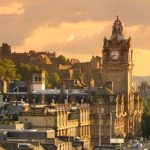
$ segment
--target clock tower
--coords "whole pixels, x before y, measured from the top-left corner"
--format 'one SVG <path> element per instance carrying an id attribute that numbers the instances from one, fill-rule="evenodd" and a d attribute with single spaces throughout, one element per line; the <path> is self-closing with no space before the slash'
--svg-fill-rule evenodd
<path id="1" fill-rule="evenodd" d="M 112 88 L 114 93 L 123 94 L 128 95 L 132 93 L 132 74 L 133 66 L 132 55 L 133 53 L 130 47 L 131 38 L 125 39 L 124 35 L 123 34 L 123 26 L 117 15 L 117 18 L 114 23 L 112 29 L 112 34 L 110 38 L 111 39 L 104 38 L 104 43 L 102 53 L 102 79 L 103 83 L 107 82 L 108 81 L 112 81 Z"/>

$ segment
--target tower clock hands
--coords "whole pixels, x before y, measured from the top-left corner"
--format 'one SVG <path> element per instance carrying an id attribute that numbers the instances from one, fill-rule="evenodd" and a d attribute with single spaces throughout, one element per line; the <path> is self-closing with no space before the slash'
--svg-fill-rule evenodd
<path id="1" fill-rule="evenodd" d="M 111 57 L 113 60 L 117 60 L 119 57 L 119 52 L 117 51 L 112 51 L 111 53 Z"/>

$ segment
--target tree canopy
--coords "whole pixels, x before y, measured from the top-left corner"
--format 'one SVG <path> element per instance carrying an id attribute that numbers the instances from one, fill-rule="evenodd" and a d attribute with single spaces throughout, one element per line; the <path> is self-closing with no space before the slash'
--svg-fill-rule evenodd
<path id="1" fill-rule="evenodd" d="M 61 55 L 60 54 L 57 58 L 58 63 L 61 64 L 66 64 L 67 60 L 65 56 Z"/>
<path id="2" fill-rule="evenodd" d="M 50 82 L 50 78 L 48 73 L 46 69 L 45 74 L 45 84 L 46 88 L 50 88 L 52 86 Z"/>
<path id="3" fill-rule="evenodd" d="M 32 74 L 34 71 L 38 71 L 41 70 L 38 66 L 34 65 L 35 66 L 28 65 L 30 64 L 21 63 L 18 65 L 17 66 L 18 73 L 21 75 L 21 80 L 27 81 L 31 80 Z M 50 78 L 49 80 L 49 75 L 47 71 L 45 71 L 45 75 L 46 77 L 45 82 L 46 88 L 50 88 L 51 86 L 51 84 L 49 82 Z"/>
<path id="4" fill-rule="evenodd" d="M 9 80 L 15 80 L 20 78 L 20 75 L 18 74 L 17 73 L 16 67 L 14 63 L 9 59 L 2 59 L 4 60 L 0 60 L 0 79 Z"/>
<path id="5" fill-rule="evenodd" d="M 149 138 L 150 136 L 150 105 L 147 100 L 143 100 L 144 109 L 143 112 L 144 110 L 142 117 L 142 131 L 143 137 L 145 137 Z"/>
<path id="6" fill-rule="evenodd" d="M 21 75 L 21 80 L 27 81 L 31 80 L 32 73 L 35 71 L 39 71 L 41 69 L 37 66 L 32 66 L 28 64 L 20 63 L 21 64 L 17 65 L 17 69 L 18 73 Z"/>
<path id="7" fill-rule="evenodd" d="M 61 82 L 60 76 L 56 73 L 53 73 L 51 77 L 50 75 L 50 83 L 51 83 L 53 87 L 59 87 Z"/>
<path id="8" fill-rule="evenodd" d="M 0 79 L 9 80 L 15 80 L 20 79 L 26 81 L 27 81 L 31 80 L 32 74 L 34 71 L 38 71 L 42 69 L 35 65 L 34 66 L 28 65 L 30 64 L 21 63 L 17 65 L 14 64 L 13 61 L 12 61 L 8 59 L 2 59 L 4 60 L 0 60 Z M 60 85 L 61 80 L 59 75 L 57 73 L 53 73 L 50 77 L 47 71 L 45 73 L 46 78 L 45 83 L 47 88 L 54 87 L 59 87 Z"/>

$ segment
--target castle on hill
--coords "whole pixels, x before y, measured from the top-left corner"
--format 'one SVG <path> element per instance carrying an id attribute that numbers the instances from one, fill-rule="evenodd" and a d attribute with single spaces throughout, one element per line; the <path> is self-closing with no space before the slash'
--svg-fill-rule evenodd
<path id="1" fill-rule="evenodd" d="M 33 50 L 32 50 L 27 53 L 27 52 L 22 53 L 12 52 L 11 46 L 9 44 L 5 43 L 4 42 L 0 48 L 0 58 L 5 59 L 3 58 L 11 59 L 16 65 L 22 63 L 28 64 L 32 66 L 36 64 L 39 68 L 44 69 L 51 75 L 52 73 L 56 73 L 59 74 L 60 78 L 66 83 L 66 85 L 68 88 L 72 86 L 74 87 L 79 86 L 77 87 L 82 87 L 89 84 L 89 82 L 93 79 L 95 83 L 95 85 L 99 86 L 101 83 L 100 75 L 101 65 L 101 57 L 97 56 L 95 57 L 93 56 L 89 62 L 80 62 L 79 60 L 72 58 L 74 59 L 67 59 L 66 63 L 64 64 L 59 63 L 55 52 L 43 52 L 45 51 L 37 52 Z M 87 69 L 88 67 L 88 71 Z"/>

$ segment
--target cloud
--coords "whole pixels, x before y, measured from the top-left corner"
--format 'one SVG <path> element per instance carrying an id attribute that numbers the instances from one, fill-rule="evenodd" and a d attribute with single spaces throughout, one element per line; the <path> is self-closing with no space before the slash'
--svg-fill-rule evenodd
<path id="1" fill-rule="evenodd" d="M 51 23 L 56 23 L 58 24 L 65 21 L 66 22 L 80 22 L 89 20 L 92 21 L 107 21 L 111 19 L 112 20 L 116 15 L 116 7 L 119 6 L 119 12 L 120 16 L 125 19 L 128 24 L 141 24 L 150 23 L 150 19 L 145 19 L 146 17 L 149 18 L 149 9 L 150 1 L 148 0 L 118 0 L 94 0 L 94 2 L 90 0 L 61 0 L 46 0 L 40 1 L 42 0 L 31 1 L 23 0 L 24 6 L 26 10 L 26 15 L 29 19 L 30 17 L 34 20 L 39 19 L 39 17 L 41 21 L 45 20 Z"/>
<path id="2" fill-rule="evenodd" d="M 135 48 L 146 49 L 150 49 L 150 46 L 148 38 L 149 40 L 150 38 L 150 25 L 137 25 L 139 26 L 136 25 L 132 26 L 126 27 L 126 32 L 124 33 L 128 33 L 127 34 L 132 36 L 132 47 Z"/>
<path id="3" fill-rule="evenodd" d="M 0 15 L 17 15 L 24 14 L 23 4 L 20 2 L 14 2 L 10 3 L 6 5 L 1 5 L 0 8 Z"/>
<path id="4" fill-rule="evenodd" d="M 145 25 L 150 24 L 150 19 L 144 19 L 146 18 L 150 18 L 149 13 L 147 13 L 149 10 L 150 1 L 146 0 L 140 1 L 142 0 L 118 0 L 118 4 L 116 0 L 94 0 L 94 2 L 90 0 L 54 0 L 38 0 L 34 1 L 24 0 L 1 0 L 0 5 L 10 9 L 2 13 L 14 13 L 14 15 L 4 15 L 4 14 L 0 16 L 0 32 L 3 36 L 0 37 L 0 42 L 7 41 L 11 44 L 15 46 L 22 45 L 25 39 L 31 36 L 33 30 L 47 24 L 52 27 L 53 26 L 55 27 L 60 25 L 64 22 L 73 23 L 86 22 L 90 21 L 92 22 L 99 21 L 97 22 L 104 21 L 113 21 L 116 15 L 115 9 L 117 5 L 119 6 L 121 19 L 128 26 L 138 25 L 145 24 Z M 10 10 L 13 8 L 15 10 Z M 13 7 L 11 8 L 11 4 Z"/>
<path id="5" fill-rule="evenodd" d="M 149 12 L 150 0 L 93 0 L 95 1 L 89 0 L 38 0 L 34 1 L 26 0 L 0 0 L 0 43 L 7 42 L 13 46 L 13 50 L 21 52 L 31 50 L 29 49 L 42 50 L 55 50 L 58 54 L 62 53 L 68 56 L 72 56 L 77 57 L 83 60 L 88 60 L 91 55 L 95 55 L 100 54 L 103 46 L 103 38 L 106 34 L 107 38 L 109 38 L 111 34 L 112 24 L 116 17 L 116 7 L 119 6 L 119 17 L 124 25 L 124 33 L 125 37 L 132 36 L 132 45 L 133 49 L 148 50 L 150 49 L 149 38 L 150 40 L 150 16 Z M 140 60 L 136 62 L 140 64 Z M 138 59 L 138 54 L 135 54 Z"/>
<path id="6" fill-rule="evenodd" d="M 147 49 L 134 49 L 134 54 L 133 52 L 134 56 L 133 54 L 134 66 L 135 64 L 133 71 L 133 75 L 137 75 L 144 76 L 150 75 L 150 72 L 148 68 L 149 68 L 149 61 L 150 51 Z"/>
<path id="7" fill-rule="evenodd" d="M 75 53 L 89 53 L 93 52 L 93 49 L 97 47 L 98 50 L 99 45 L 95 43 L 99 43 L 100 37 L 99 35 L 104 32 L 104 31 L 106 27 L 111 25 L 111 22 L 93 22 L 87 21 L 89 22 L 69 23 L 65 22 L 60 25 L 61 26 L 52 27 L 47 24 L 35 29 L 29 37 L 25 39 L 23 44 L 22 46 L 27 50 L 31 50 L 29 49 L 34 48 L 37 50 L 50 49 L 54 49 L 57 51 L 64 53 L 71 53 L 72 51 Z M 21 48 L 17 48 L 15 49 L 19 49 Z M 104 37 L 104 35 L 101 36 Z"/>

